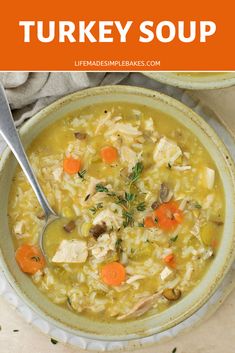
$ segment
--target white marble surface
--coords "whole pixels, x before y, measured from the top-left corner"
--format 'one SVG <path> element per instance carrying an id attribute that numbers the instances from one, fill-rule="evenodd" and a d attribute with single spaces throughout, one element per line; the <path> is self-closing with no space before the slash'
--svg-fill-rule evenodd
<path id="1" fill-rule="evenodd" d="M 185 332 L 172 340 L 168 342 L 158 344 L 148 348 L 139 349 L 139 352 L 154 353 L 171 353 L 174 348 L 177 347 L 177 353 L 235 353 L 235 292 L 234 290 L 214 315 L 189 332 Z M 0 324 L 1 328 L 0 335 L 0 353 L 27 353 L 31 352 L 42 353 L 56 352 L 61 353 L 70 353 L 83 351 L 77 348 L 59 343 L 54 346 L 51 342 L 50 337 L 40 332 L 34 327 L 21 318 L 14 308 L 2 298 L 0 298 Z M 233 129 L 235 118 L 235 103 L 234 98 L 235 92 L 235 88 L 225 90 L 206 92 L 195 92 L 194 95 L 199 95 L 201 99 L 206 101 L 210 108 L 223 117 L 229 126 Z M 20 330 L 15 333 L 14 330 Z"/>

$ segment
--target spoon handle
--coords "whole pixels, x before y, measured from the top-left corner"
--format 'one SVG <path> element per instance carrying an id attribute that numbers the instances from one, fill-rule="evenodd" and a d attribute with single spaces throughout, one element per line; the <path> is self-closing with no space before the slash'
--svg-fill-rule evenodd
<path id="1" fill-rule="evenodd" d="M 30 184 L 33 189 L 42 208 L 45 213 L 47 220 L 51 215 L 55 216 L 56 215 L 50 206 L 40 186 L 32 169 L 30 165 L 17 131 L 15 126 L 9 105 L 3 88 L 0 83 L 0 134 L 3 138 L 15 156 L 21 167 Z"/>

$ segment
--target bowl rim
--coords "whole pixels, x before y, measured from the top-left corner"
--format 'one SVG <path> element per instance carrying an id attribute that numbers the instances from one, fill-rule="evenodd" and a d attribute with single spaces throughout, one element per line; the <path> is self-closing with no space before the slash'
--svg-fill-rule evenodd
<path id="1" fill-rule="evenodd" d="M 90 88 L 73 93 L 61 98 L 53 103 L 44 108 L 25 123 L 20 130 L 20 134 L 24 134 L 38 122 L 43 119 L 51 113 L 58 110 L 65 105 L 71 102 L 92 96 L 108 94 L 124 94 L 124 93 L 151 98 L 157 103 L 159 100 L 165 104 L 168 104 L 182 113 L 185 117 L 192 119 L 195 124 L 201 128 L 208 138 L 212 139 L 213 145 L 219 148 L 220 154 L 223 158 L 223 162 L 227 165 L 230 179 L 234 189 L 233 197 L 235 200 L 235 169 L 233 160 L 224 144 L 217 135 L 211 126 L 206 123 L 204 119 L 187 106 L 179 101 L 166 95 L 153 90 L 132 86 L 114 85 L 116 86 L 106 86 Z M 217 281 L 213 286 L 211 282 L 210 290 L 197 300 L 194 306 L 189 310 L 178 317 L 173 319 L 171 323 L 165 323 L 160 330 L 152 327 L 144 330 L 138 333 L 122 335 L 123 336 L 109 336 L 101 337 L 101 335 L 74 329 L 63 324 L 46 313 L 37 306 L 21 289 L 14 279 L 7 267 L 0 247 L 0 264 L 8 281 L 22 300 L 32 309 L 36 312 L 43 318 L 69 333 L 72 333 L 79 336 L 104 341 L 127 341 L 149 336 L 165 330 L 180 323 L 189 317 L 199 309 L 212 295 L 218 287 L 231 265 L 235 255 L 235 213 L 233 216 L 233 232 L 231 236 L 232 241 L 229 253 L 223 263 L 216 276 Z M 7 146 L 0 159 L 0 173 L 11 153 Z"/>
<path id="2" fill-rule="evenodd" d="M 181 75 L 174 75 L 180 71 L 163 72 L 154 71 L 144 71 L 140 72 L 147 77 L 159 82 L 181 88 L 185 89 L 194 90 L 203 90 L 220 89 L 230 87 L 235 85 L 235 71 L 223 72 L 224 76 L 220 79 L 216 79 L 205 81 L 207 80 L 201 80 L 194 77 L 190 79 Z M 226 77 L 226 73 L 228 76 L 231 75 L 230 77 Z M 219 72 L 212 72 L 215 73 L 221 73 Z M 207 73 L 212 73 L 211 71 Z M 221 75 L 222 77 L 222 72 Z"/>

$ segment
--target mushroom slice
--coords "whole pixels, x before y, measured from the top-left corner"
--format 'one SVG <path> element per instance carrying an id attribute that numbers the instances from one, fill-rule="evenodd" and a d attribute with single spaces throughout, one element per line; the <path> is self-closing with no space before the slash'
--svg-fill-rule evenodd
<path id="1" fill-rule="evenodd" d="M 164 203 L 169 202 L 173 195 L 173 194 L 172 190 L 171 192 L 167 184 L 166 183 L 162 183 L 160 187 L 160 190 L 159 197 L 162 203 Z"/>
<path id="2" fill-rule="evenodd" d="M 75 132 L 74 134 L 75 138 L 79 139 L 77 140 L 82 140 L 86 139 L 87 135 L 86 133 L 80 132 Z"/>
<path id="3" fill-rule="evenodd" d="M 46 216 L 44 212 L 42 212 L 38 214 L 37 217 L 39 220 L 43 220 L 47 217 Z"/>
<path id="4" fill-rule="evenodd" d="M 160 202 L 157 200 L 153 202 L 151 206 L 151 207 L 154 211 L 156 209 L 160 206 Z"/>
<path id="5" fill-rule="evenodd" d="M 158 298 L 160 298 L 160 294 L 159 292 L 152 295 L 142 299 L 134 305 L 132 309 L 127 313 L 123 315 L 118 316 L 117 318 L 118 320 L 122 320 L 127 318 L 138 317 L 142 315 L 148 311 L 153 305 Z"/>
<path id="6" fill-rule="evenodd" d="M 105 222 L 102 222 L 102 224 L 97 224 L 90 228 L 89 233 L 91 235 L 96 239 L 101 235 L 105 233 L 107 231 L 107 227 Z"/>
<path id="7" fill-rule="evenodd" d="M 167 300 L 172 301 L 178 300 L 181 296 L 181 291 L 179 289 L 173 288 L 167 288 L 163 291 L 163 295 Z"/>
<path id="8" fill-rule="evenodd" d="M 65 231 L 69 233 L 73 231 L 75 229 L 76 225 L 74 221 L 72 219 L 70 222 L 65 225 L 63 226 L 65 227 L 63 227 Z"/>

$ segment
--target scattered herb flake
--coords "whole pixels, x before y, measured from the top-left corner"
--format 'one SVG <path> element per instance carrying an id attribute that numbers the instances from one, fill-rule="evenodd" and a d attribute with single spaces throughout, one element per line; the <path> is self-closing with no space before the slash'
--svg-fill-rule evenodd
<path id="1" fill-rule="evenodd" d="M 51 338 L 51 343 L 55 345 L 59 342 L 53 338 Z"/>
<path id="2" fill-rule="evenodd" d="M 142 222 L 143 223 L 138 223 L 139 228 L 140 227 L 144 227 L 144 223 Z"/>
<path id="3" fill-rule="evenodd" d="M 159 218 L 155 217 L 154 222 L 157 223 L 158 223 L 158 219 Z"/>
<path id="4" fill-rule="evenodd" d="M 89 193 L 85 198 L 84 200 L 87 201 L 89 199 L 90 195 Z"/>
<path id="5" fill-rule="evenodd" d="M 86 171 L 87 170 L 83 170 L 79 172 L 78 171 L 78 175 L 81 179 L 85 180 L 84 175 L 85 177 Z"/>
<path id="6" fill-rule="evenodd" d="M 36 262 L 40 262 L 40 257 L 38 256 L 32 256 L 31 259 Z"/>
<path id="7" fill-rule="evenodd" d="M 168 161 L 168 168 L 171 169 L 172 167 L 172 166 Z"/>
<path id="8" fill-rule="evenodd" d="M 120 252 L 122 251 L 122 240 L 123 239 L 119 238 L 116 240 L 115 247 L 118 252 Z"/>
<path id="9" fill-rule="evenodd" d="M 109 192 L 108 188 L 101 184 L 97 184 L 96 187 L 96 191 L 99 192 Z"/>
<path id="10" fill-rule="evenodd" d="M 142 202 L 138 204 L 136 208 L 137 208 L 138 211 L 145 211 L 146 207 L 145 202 Z"/>
<path id="11" fill-rule="evenodd" d="M 98 210 L 103 208 L 103 204 L 102 203 L 98 203 L 97 205 L 90 208 L 88 209 L 92 212 L 93 216 Z"/>
<path id="12" fill-rule="evenodd" d="M 175 236 L 170 239 L 171 242 L 175 242 L 178 238 L 178 235 Z"/>
<path id="13" fill-rule="evenodd" d="M 197 202 L 195 202 L 194 205 L 195 208 L 200 209 L 203 207 Z"/>
<path id="14" fill-rule="evenodd" d="M 72 305 L 70 297 L 67 297 L 67 302 L 72 308 Z"/>
<path id="15" fill-rule="evenodd" d="M 18 329 L 14 329 L 13 332 L 19 332 L 19 330 Z"/>
<path id="16" fill-rule="evenodd" d="M 176 353 L 177 349 L 176 346 L 172 351 L 172 353 Z"/>

